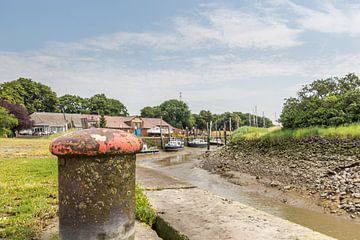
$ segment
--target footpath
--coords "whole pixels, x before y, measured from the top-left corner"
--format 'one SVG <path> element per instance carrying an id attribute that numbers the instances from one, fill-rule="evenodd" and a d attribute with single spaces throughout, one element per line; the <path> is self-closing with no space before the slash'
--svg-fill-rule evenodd
<path id="1" fill-rule="evenodd" d="M 158 219 L 155 227 L 159 236 L 165 239 L 189 239 L 193 240 L 240 239 L 244 240 L 263 239 L 284 239 L 311 240 L 334 239 L 327 236 L 302 226 L 274 216 L 237 202 L 222 198 L 204 190 L 195 187 L 185 182 L 170 176 L 164 174 L 154 169 L 137 164 L 136 175 L 137 181 L 143 188 L 158 216 Z"/>

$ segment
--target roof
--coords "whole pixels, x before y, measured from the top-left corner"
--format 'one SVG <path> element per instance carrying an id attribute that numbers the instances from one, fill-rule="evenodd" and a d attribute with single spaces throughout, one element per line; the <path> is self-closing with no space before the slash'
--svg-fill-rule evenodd
<path id="1" fill-rule="evenodd" d="M 58 113 L 46 112 L 35 112 L 29 116 L 33 120 L 35 125 L 65 126 L 68 123 L 73 123 L 76 128 L 81 128 L 82 124 L 81 119 L 86 117 L 88 120 L 92 120 L 99 121 L 101 115 L 83 114 Z M 126 117 L 120 116 L 105 116 L 108 128 L 121 129 L 129 129 L 132 127 L 128 123 L 137 116 L 130 116 Z M 143 122 L 143 128 L 148 129 L 158 126 L 168 127 L 173 128 L 170 124 L 165 121 L 158 118 L 143 118 L 139 117 Z"/>
<path id="2" fill-rule="evenodd" d="M 173 128 L 170 124 L 165 121 L 160 119 L 161 118 L 142 118 L 142 119 L 144 123 L 143 128 L 152 128 L 156 126 L 160 126 Z"/>

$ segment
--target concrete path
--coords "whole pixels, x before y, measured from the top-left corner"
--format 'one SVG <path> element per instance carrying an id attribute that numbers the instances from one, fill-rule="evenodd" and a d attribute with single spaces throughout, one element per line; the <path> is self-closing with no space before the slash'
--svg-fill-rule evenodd
<path id="1" fill-rule="evenodd" d="M 145 167 L 140 164 L 137 167 L 137 181 L 148 190 L 146 194 L 160 218 L 171 226 L 180 233 L 190 239 L 198 240 L 211 239 L 240 239 L 244 240 L 249 239 L 288 239 L 309 240 L 334 239 L 299 225 L 271 215 L 240 203 L 227 200 L 201 189 L 195 188 L 189 184 L 150 168 Z"/>
<path id="2" fill-rule="evenodd" d="M 147 225 L 143 223 L 136 221 L 135 224 L 135 240 L 162 240 L 157 235 L 155 231 L 153 230 Z M 52 240 L 59 239 L 58 235 L 59 223 L 58 218 L 56 218 L 53 223 L 49 226 L 47 228 L 40 237 L 41 240 Z"/>

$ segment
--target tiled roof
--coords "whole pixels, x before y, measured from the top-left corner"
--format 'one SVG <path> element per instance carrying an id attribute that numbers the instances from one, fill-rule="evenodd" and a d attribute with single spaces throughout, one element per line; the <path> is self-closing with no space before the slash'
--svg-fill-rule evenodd
<path id="1" fill-rule="evenodd" d="M 152 128 L 156 126 L 160 126 L 160 125 L 164 127 L 166 127 L 170 126 L 172 129 L 173 127 L 165 121 L 160 119 L 161 118 L 142 118 L 143 122 L 144 122 L 143 127 L 144 128 Z"/>
<path id="2" fill-rule="evenodd" d="M 82 114 L 57 113 L 43 112 L 36 112 L 30 115 L 31 119 L 35 122 L 35 125 L 65 126 L 68 123 L 72 123 L 78 128 L 82 128 L 81 118 L 87 118 L 88 120 L 92 120 L 99 121 L 100 115 Z M 125 122 L 129 122 L 137 116 L 121 117 L 123 116 L 105 116 L 108 128 L 124 129 L 128 129 L 132 128 Z M 165 121 L 158 118 L 143 118 L 139 117 L 143 120 L 143 128 L 149 129 L 160 125 L 160 124 L 164 127 L 169 127 L 174 128 Z"/>

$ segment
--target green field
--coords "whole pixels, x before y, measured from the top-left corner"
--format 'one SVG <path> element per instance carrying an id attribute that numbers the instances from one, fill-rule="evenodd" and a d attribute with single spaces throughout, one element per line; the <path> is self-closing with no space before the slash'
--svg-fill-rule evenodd
<path id="1" fill-rule="evenodd" d="M 48 146 L 51 140 L 56 136 L 34 139 L 8 139 L 0 138 L 0 239 L 33 239 L 38 237 L 47 225 L 49 225 L 57 215 L 58 206 L 57 179 L 57 162 L 56 158 L 50 154 Z M 154 222 L 155 214 L 150 205 L 146 197 L 137 186 L 136 195 L 137 202 L 136 209 L 136 217 L 140 220 L 150 225 Z"/>
<path id="2" fill-rule="evenodd" d="M 353 124 L 353 125 L 334 127 L 329 127 L 325 128 L 319 127 L 304 128 L 294 129 L 281 129 L 280 127 L 264 128 L 260 128 L 245 126 L 240 128 L 236 130 L 232 133 L 231 141 L 235 143 L 240 140 L 244 139 L 247 140 L 263 138 L 273 139 L 290 138 L 302 138 L 316 136 L 331 138 L 360 138 L 360 124 Z"/>

